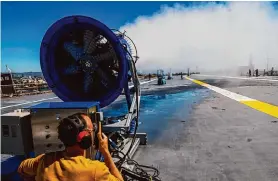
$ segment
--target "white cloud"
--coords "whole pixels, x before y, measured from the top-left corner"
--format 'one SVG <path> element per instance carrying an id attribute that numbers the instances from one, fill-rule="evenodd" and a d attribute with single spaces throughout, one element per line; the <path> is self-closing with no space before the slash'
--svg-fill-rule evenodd
<path id="1" fill-rule="evenodd" d="M 251 54 L 256 68 L 263 69 L 266 67 L 266 60 L 268 55 L 269 59 L 269 65 L 278 68 L 278 16 L 269 3 L 243 2 L 232 2 L 225 5 L 208 4 L 201 6 L 197 6 L 188 8 L 178 4 L 173 7 L 162 6 L 160 11 L 149 17 L 145 16 L 138 17 L 133 23 L 129 23 L 120 28 L 126 30 L 128 35 L 132 38 L 137 47 L 140 58 L 137 65 L 138 69 L 145 70 L 163 68 L 168 71 L 170 68 L 178 70 L 185 70 L 189 67 L 193 69 L 198 66 L 199 70 L 216 70 L 248 65 Z"/>

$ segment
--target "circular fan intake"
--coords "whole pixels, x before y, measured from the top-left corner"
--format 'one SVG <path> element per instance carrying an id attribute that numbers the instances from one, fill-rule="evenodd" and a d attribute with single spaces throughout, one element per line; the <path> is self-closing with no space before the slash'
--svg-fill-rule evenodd
<path id="1" fill-rule="evenodd" d="M 100 22 L 92 18 L 81 16 L 70 16 L 59 20 L 50 27 L 43 38 L 40 55 L 42 72 L 49 86 L 58 97 L 65 101 L 100 101 L 100 107 L 105 107 L 111 103 L 120 95 L 127 80 L 128 62 L 124 49 L 119 39 L 110 29 Z"/>
<path id="2" fill-rule="evenodd" d="M 126 51 L 126 52 L 130 52 L 128 53 L 127 54 L 127 58 L 129 59 L 133 58 L 131 59 L 135 60 L 135 64 L 139 58 L 137 54 L 137 50 L 135 45 L 133 41 L 124 33 L 126 32 L 123 32 L 123 33 L 118 30 L 116 30 L 114 29 L 113 31 L 119 39 L 123 46 Z"/>
<path id="3" fill-rule="evenodd" d="M 125 34 L 127 32 L 123 32 L 123 34 L 121 31 L 113 29 L 113 31 L 116 35 L 120 41 L 126 53 L 126 58 L 130 61 L 134 61 L 136 63 L 139 58 L 137 54 L 137 50 L 135 45 L 133 41 Z M 130 70 L 130 65 L 128 65 L 128 81 L 130 81 L 132 77 L 132 72 Z"/>

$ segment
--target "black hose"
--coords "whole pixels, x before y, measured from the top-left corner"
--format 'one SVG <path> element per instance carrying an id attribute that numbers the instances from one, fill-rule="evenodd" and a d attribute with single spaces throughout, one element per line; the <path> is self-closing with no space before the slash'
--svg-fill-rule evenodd
<path id="1" fill-rule="evenodd" d="M 133 71 L 134 84 L 134 88 L 136 93 L 136 108 L 137 112 L 136 113 L 136 117 L 135 122 L 136 120 L 135 130 L 133 134 L 132 142 L 126 154 L 123 153 L 117 149 L 112 153 L 117 153 L 118 158 L 120 158 L 120 159 L 116 164 L 121 171 L 122 169 L 122 174 L 132 178 L 129 180 L 133 180 L 135 179 L 141 181 L 147 181 L 151 180 L 160 181 L 162 180 L 158 177 L 159 173 L 158 169 L 155 168 L 151 166 L 139 165 L 136 161 L 131 159 L 129 156 L 129 154 L 135 142 L 137 130 L 138 129 L 139 117 L 139 94 L 141 94 L 141 92 L 138 87 L 140 87 L 140 84 L 137 72 L 136 65 L 135 67 L 136 62 L 133 58 L 130 52 L 125 49 L 131 59 L 131 63 Z M 134 164 L 135 168 L 135 172 L 122 167 L 123 163 L 125 163 L 125 162 Z M 124 35 L 126 37 L 131 41 L 135 48 L 136 54 L 136 59 L 137 57 L 137 49 L 134 43 L 128 36 Z M 154 174 L 150 175 L 145 169 L 149 169 L 154 170 Z M 123 155 L 122 159 L 119 155 L 120 152 Z M 123 35 L 119 30 L 114 30 L 116 31 Z"/>
<path id="2" fill-rule="evenodd" d="M 139 93 L 138 84 L 137 80 L 138 82 L 138 77 L 135 65 L 135 63 L 132 57 L 131 58 L 131 62 L 133 67 L 132 67 L 134 72 L 132 73 L 136 74 L 134 76 L 136 77 L 134 81 L 134 86 L 136 93 L 136 107 L 137 111 L 136 113 L 137 115 L 135 120 L 136 120 L 135 130 L 133 134 L 132 142 L 127 152 L 124 156 L 122 160 L 120 161 L 124 161 L 131 150 L 135 142 L 138 125 L 139 111 Z M 130 53 L 128 51 L 127 52 L 130 56 Z"/>
<path id="3" fill-rule="evenodd" d="M 159 170 L 156 168 L 152 166 L 141 165 L 139 164 L 134 160 L 133 160 L 128 156 L 127 155 L 127 159 L 125 162 L 130 165 L 133 164 L 135 168 L 134 167 L 134 171 L 126 169 L 127 168 L 121 167 L 123 166 L 118 167 L 120 171 L 121 170 L 123 171 L 121 172 L 123 176 L 127 176 L 131 178 L 131 179 L 128 180 L 150 180 L 161 181 L 161 179 L 159 177 Z M 113 153 L 116 154 L 117 157 L 120 158 L 120 157 L 119 153 L 123 155 L 125 154 L 116 149 Z M 153 174 L 147 173 L 151 171 L 155 172 Z M 147 168 L 148 170 L 148 171 L 146 170 Z"/>

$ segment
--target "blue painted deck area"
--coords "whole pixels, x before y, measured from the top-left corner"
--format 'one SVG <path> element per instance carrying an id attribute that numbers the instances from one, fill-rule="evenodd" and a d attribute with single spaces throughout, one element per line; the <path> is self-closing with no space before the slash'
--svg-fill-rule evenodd
<path id="1" fill-rule="evenodd" d="M 172 94 L 167 92 L 172 92 L 172 90 L 167 91 L 162 91 L 153 95 L 146 95 L 141 97 L 139 123 L 141 123 L 139 126 L 138 132 L 146 132 L 148 135 L 148 143 L 150 144 L 165 130 L 172 119 L 178 119 L 183 120 L 188 117 L 195 104 L 197 104 L 210 94 L 210 91 L 206 89 L 192 89 L 181 92 Z M 120 114 L 125 114 L 127 109 L 127 105 L 124 100 L 113 104 L 107 109 L 103 110 L 105 116 L 116 116 Z"/>

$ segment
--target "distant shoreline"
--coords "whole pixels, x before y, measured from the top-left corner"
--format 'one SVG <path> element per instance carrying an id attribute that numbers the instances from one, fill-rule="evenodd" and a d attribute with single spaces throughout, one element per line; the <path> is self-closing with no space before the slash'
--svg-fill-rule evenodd
<path id="1" fill-rule="evenodd" d="M 43 78 L 43 73 L 41 72 L 16 72 L 12 73 L 13 77 L 23 77 L 27 76 L 28 78 L 28 76 L 35 77 L 39 77 Z"/>

